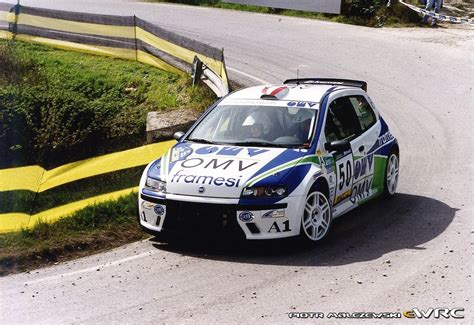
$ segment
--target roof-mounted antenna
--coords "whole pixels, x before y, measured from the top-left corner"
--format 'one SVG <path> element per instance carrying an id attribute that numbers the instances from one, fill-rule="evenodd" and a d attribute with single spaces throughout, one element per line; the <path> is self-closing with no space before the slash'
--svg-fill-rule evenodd
<path id="1" fill-rule="evenodd" d="M 299 80 L 299 69 L 297 69 L 296 73 L 297 71 L 297 80 Z M 299 82 L 297 82 L 297 85 L 299 85 Z"/>

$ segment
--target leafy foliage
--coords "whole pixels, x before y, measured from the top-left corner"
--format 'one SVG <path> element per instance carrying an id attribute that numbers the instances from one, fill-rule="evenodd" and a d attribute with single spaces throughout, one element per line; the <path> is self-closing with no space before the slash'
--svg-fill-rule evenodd
<path id="1" fill-rule="evenodd" d="M 205 87 L 192 87 L 188 76 L 177 76 L 139 63 L 53 49 L 48 47 L 19 42 L 0 42 L 0 154 L 7 159 L 0 160 L 0 168 L 15 165 L 36 163 L 49 167 L 91 156 L 136 146 L 143 143 L 146 115 L 148 111 L 187 107 L 202 110 L 214 100 L 213 94 Z"/>
<path id="2" fill-rule="evenodd" d="M 355 0 L 346 4 L 344 10 L 344 14 L 348 16 L 363 17 L 369 18 L 374 16 L 375 13 L 381 8 L 382 4 L 380 0 Z"/>

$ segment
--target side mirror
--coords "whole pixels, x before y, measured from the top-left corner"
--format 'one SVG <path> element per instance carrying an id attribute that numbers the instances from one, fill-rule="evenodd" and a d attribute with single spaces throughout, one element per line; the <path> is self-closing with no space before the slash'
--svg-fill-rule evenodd
<path id="1" fill-rule="evenodd" d="M 178 141 L 180 141 L 182 137 L 183 137 L 185 133 L 181 131 L 177 131 L 179 132 L 175 132 L 173 136 L 174 139 Z"/>
<path id="2" fill-rule="evenodd" d="M 325 145 L 325 149 L 330 152 L 333 151 L 340 152 L 348 150 L 351 148 L 350 141 L 347 139 L 342 139 L 344 140 L 339 140 L 326 143 Z"/>

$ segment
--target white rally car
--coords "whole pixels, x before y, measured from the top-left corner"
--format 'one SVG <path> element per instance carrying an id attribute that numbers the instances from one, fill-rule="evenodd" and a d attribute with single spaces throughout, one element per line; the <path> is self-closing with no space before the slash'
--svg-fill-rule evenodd
<path id="1" fill-rule="evenodd" d="M 145 230 L 156 235 L 168 231 L 201 233 L 227 232 L 241 235 L 248 239 L 272 239 L 299 235 L 311 241 L 319 241 L 327 235 L 333 219 L 380 195 L 393 196 L 397 188 L 399 167 L 399 149 L 397 141 L 366 92 L 367 83 L 355 80 L 311 78 L 288 80 L 281 86 L 257 86 L 234 92 L 219 100 L 209 108 L 188 132 L 174 134 L 178 142 L 165 155 L 147 166 L 140 181 L 139 196 L 139 221 Z"/>

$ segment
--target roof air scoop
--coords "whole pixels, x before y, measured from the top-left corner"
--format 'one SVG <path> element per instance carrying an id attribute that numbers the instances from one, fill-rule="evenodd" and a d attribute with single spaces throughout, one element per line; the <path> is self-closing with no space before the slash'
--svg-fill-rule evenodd
<path id="1" fill-rule="evenodd" d="M 278 86 L 276 87 L 264 87 L 262 90 L 262 94 L 260 98 L 263 99 L 281 99 L 285 97 L 289 92 L 289 88 L 286 86 Z"/>

